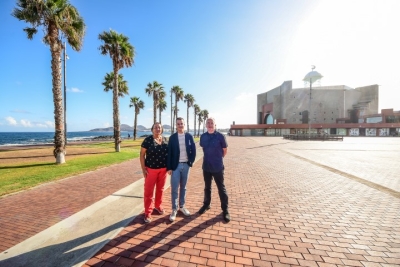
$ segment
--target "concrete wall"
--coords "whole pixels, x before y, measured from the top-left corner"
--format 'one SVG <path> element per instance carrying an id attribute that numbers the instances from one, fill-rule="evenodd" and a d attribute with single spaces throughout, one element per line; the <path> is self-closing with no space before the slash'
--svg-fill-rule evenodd
<path id="1" fill-rule="evenodd" d="M 292 81 L 285 81 L 282 85 L 268 91 L 268 92 L 260 94 L 257 95 L 257 122 L 258 124 L 262 124 L 264 120 L 265 116 L 265 113 L 260 116 L 260 112 L 261 114 L 263 110 L 262 108 L 264 104 L 273 103 L 273 110 L 271 114 L 272 114 L 275 119 L 279 119 L 282 118 L 283 114 L 283 108 L 285 105 L 284 99 L 281 98 L 281 95 L 288 91 L 292 91 Z"/>

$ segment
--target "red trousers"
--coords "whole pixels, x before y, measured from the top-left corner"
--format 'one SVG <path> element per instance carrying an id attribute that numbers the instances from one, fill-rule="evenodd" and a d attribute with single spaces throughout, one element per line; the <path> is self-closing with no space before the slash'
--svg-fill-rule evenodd
<path id="1" fill-rule="evenodd" d="M 147 171 L 147 176 L 145 177 L 144 188 L 144 207 L 145 211 L 144 212 L 146 216 L 150 216 L 152 212 L 154 207 L 158 208 L 158 209 L 162 208 L 161 206 L 162 202 L 163 194 L 167 176 L 167 172 L 166 168 L 154 169 L 146 167 Z M 153 207 L 153 202 L 154 190 L 155 188 L 155 198 L 154 205 Z"/>

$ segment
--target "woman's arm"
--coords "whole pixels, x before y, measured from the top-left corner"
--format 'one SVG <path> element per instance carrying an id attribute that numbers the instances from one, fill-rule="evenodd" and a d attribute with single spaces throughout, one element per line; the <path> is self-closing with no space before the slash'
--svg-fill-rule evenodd
<path id="1" fill-rule="evenodd" d="M 142 147 L 140 153 L 140 162 L 144 178 L 146 178 L 147 174 L 147 170 L 145 164 L 145 157 L 147 149 Z"/>

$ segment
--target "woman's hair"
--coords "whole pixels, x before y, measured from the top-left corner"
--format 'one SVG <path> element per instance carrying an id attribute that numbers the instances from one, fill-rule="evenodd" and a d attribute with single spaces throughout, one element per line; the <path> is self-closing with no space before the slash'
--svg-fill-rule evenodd
<path id="1" fill-rule="evenodd" d="M 151 130 L 152 132 L 154 127 L 156 124 L 159 124 L 161 128 L 161 135 L 163 132 L 163 126 L 158 122 L 156 122 L 152 125 Z"/>

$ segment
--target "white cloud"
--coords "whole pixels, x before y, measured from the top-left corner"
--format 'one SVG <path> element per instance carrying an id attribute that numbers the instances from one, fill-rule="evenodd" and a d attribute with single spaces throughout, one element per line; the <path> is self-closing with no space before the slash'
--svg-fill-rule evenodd
<path id="1" fill-rule="evenodd" d="M 17 120 L 12 117 L 6 117 L 5 120 L 6 120 L 8 125 L 17 126 L 19 125 L 23 127 L 32 128 L 36 127 L 43 128 L 54 128 L 54 122 L 50 121 L 40 122 L 35 122 L 33 123 L 28 120 L 22 118 L 18 124 Z"/>
<path id="2" fill-rule="evenodd" d="M 21 119 L 20 122 L 23 127 L 33 127 L 32 123 L 31 122 L 27 120 Z"/>
<path id="3" fill-rule="evenodd" d="M 110 127 L 110 123 L 106 122 L 107 123 L 103 123 L 103 127 L 105 128 Z"/>
<path id="4" fill-rule="evenodd" d="M 17 125 L 17 121 L 13 118 L 11 117 L 7 117 L 5 118 L 9 125 Z"/>
<path id="5" fill-rule="evenodd" d="M 77 93 L 82 93 L 85 91 L 78 89 L 80 88 L 74 88 L 74 87 L 70 89 L 67 89 L 68 92 Z"/>
<path id="6" fill-rule="evenodd" d="M 42 128 L 54 128 L 54 123 L 50 121 L 46 121 L 43 123 L 34 123 L 34 126 Z"/>
<path id="7" fill-rule="evenodd" d="M 240 103 L 245 103 L 251 100 L 254 100 L 256 97 L 257 96 L 253 93 L 248 93 L 244 92 L 246 93 L 241 93 L 241 94 L 235 97 L 235 100 L 239 102 Z"/>
<path id="8" fill-rule="evenodd" d="M 55 127 L 54 122 L 50 121 L 46 121 L 45 124 L 49 127 L 55 128 L 53 127 Z"/>

